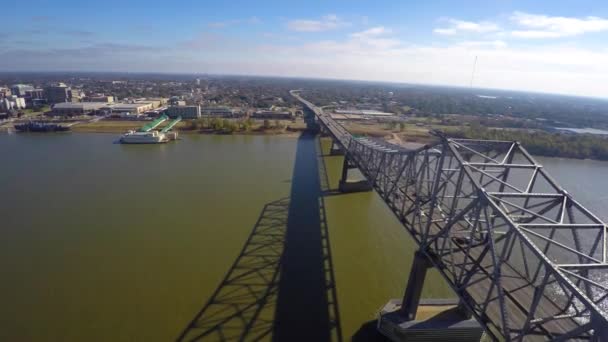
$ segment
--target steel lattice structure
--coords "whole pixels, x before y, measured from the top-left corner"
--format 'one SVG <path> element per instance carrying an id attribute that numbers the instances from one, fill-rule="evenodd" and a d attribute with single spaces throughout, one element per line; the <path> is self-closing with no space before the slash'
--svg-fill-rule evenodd
<path id="1" fill-rule="evenodd" d="M 354 137 L 343 127 L 320 109 L 292 92 L 317 118 L 321 125 L 344 150 L 348 162 L 358 167 L 434 265 L 474 316 L 494 338 L 509 340 L 608 340 L 608 286 L 604 284 L 608 278 L 608 264 L 606 258 L 606 225 L 557 184 L 518 142 L 453 139 L 440 136 L 440 143 L 410 150 L 378 140 Z"/>

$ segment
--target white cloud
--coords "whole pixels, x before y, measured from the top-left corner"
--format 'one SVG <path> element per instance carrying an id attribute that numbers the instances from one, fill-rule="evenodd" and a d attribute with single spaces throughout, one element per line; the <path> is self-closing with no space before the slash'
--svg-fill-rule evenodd
<path id="1" fill-rule="evenodd" d="M 349 25 L 348 23 L 343 21 L 335 15 L 327 15 L 318 20 L 298 19 L 290 21 L 287 24 L 288 29 L 295 31 L 302 32 L 318 32 L 330 30 Z"/>
<path id="2" fill-rule="evenodd" d="M 453 35 L 465 33 L 474 33 L 478 34 L 498 31 L 500 29 L 498 25 L 494 23 L 486 21 L 476 22 L 466 21 L 454 19 L 446 19 L 449 24 L 448 27 L 435 28 L 433 32 L 437 34 L 444 35 Z"/>
<path id="3" fill-rule="evenodd" d="M 432 31 L 435 33 L 443 35 L 454 35 L 458 32 L 455 29 L 451 28 L 437 28 Z"/>
<path id="4" fill-rule="evenodd" d="M 570 17 L 551 16 L 525 13 L 523 12 L 514 12 L 510 20 L 525 29 L 512 31 L 511 35 L 518 38 L 557 38 L 581 35 L 586 33 L 608 31 L 608 19 L 590 16 L 582 18 Z"/>
<path id="5" fill-rule="evenodd" d="M 351 34 L 351 37 L 356 38 L 367 38 L 384 35 L 392 33 L 392 30 L 384 27 L 385 26 L 376 26 L 378 27 L 373 27 L 369 29 Z"/>
<path id="6" fill-rule="evenodd" d="M 350 34 L 350 44 L 354 45 L 365 46 L 370 47 L 376 49 L 386 49 L 393 48 L 401 44 L 399 40 L 389 36 L 388 35 L 392 33 L 392 30 L 383 26 L 376 26 L 363 31 Z"/>

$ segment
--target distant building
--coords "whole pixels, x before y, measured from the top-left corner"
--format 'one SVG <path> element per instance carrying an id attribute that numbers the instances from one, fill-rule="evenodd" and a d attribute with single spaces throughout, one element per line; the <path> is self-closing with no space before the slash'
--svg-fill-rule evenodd
<path id="1" fill-rule="evenodd" d="M 69 102 L 79 102 L 79 97 L 76 91 L 72 93 L 72 89 L 63 83 L 60 83 L 56 85 L 50 86 L 45 90 L 48 103 L 51 104 Z"/>
<path id="2" fill-rule="evenodd" d="M 21 97 L 18 97 L 14 95 L 12 95 L 11 98 L 11 100 L 14 104 L 14 109 L 25 109 L 26 107 L 26 105 L 25 98 Z"/>
<path id="3" fill-rule="evenodd" d="M 114 101 L 114 96 L 110 96 L 102 94 L 94 94 L 87 96 L 82 99 L 83 102 L 98 102 L 113 103 Z"/>
<path id="4" fill-rule="evenodd" d="M 25 97 L 30 99 L 33 100 L 44 100 L 45 98 L 44 90 L 42 89 L 30 89 L 32 90 L 27 90 L 25 94 Z"/>
<path id="5" fill-rule="evenodd" d="M 199 86 L 200 86 L 201 82 L 200 78 L 197 78 L 195 81 L 196 85 Z"/>
<path id="6" fill-rule="evenodd" d="M 4 87 L 0 87 L 0 99 L 7 97 L 13 94 L 10 89 L 11 88 Z"/>
<path id="7" fill-rule="evenodd" d="M 206 116 L 225 117 L 233 117 L 235 116 L 235 112 L 231 109 L 227 107 L 206 107 L 202 109 L 202 115 Z"/>
<path id="8" fill-rule="evenodd" d="M 12 95 L 0 100 L 0 111 L 5 111 L 18 110 L 26 108 L 25 98 L 14 96 L 16 95 Z"/>
<path id="9" fill-rule="evenodd" d="M 158 101 L 159 103 L 158 107 L 159 106 L 162 106 L 166 104 L 167 104 L 168 100 L 167 98 L 157 97 L 153 97 L 155 98 L 149 97 L 151 98 L 146 98 L 147 101 Z"/>
<path id="10" fill-rule="evenodd" d="M 186 101 L 175 98 L 171 98 L 168 102 L 170 106 L 184 106 L 186 105 Z"/>
<path id="11" fill-rule="evenodd" d="M 124 113 L 139 114 L 143 113 L 152 109 L 152 104 L 148 103 L 117 103 L 108 105 L 104 109 L 111 110 L 112 113 Z"/>
<path id="12" fill-rule="evenodd" d="M 174 96 L 170 98 L 168 102 L 169 104 L 174 106 L 178 106 L 182 105 L 182 106 L 186 104 L 184 100 L 183 102 L 180 97 L 176 96 Z"/>
<path id="13" fill-rule="evenodd" d="M 3 112 L 12 110 L 13 106 L 11 101 L 7 98 L 5 98 L 0 100 L 0 111 L 2 111 Z"/>
<path id="14" fill-rule="evenodd" d="M 12 96 L 13 95 L 17 95 L 15 96 L 23 97 L 26 95 L 26 91 L 30 90 L 34 90 L 34 87 L 30 85 L 20 84 L 16 84 L 11 87 Z"/>
<path id="15" fill-rule="evenodd" d="M 5 99 L 0 100 L 0 111 L 10 111 L 12 108 L 12 104 L 8 98 L 3 98 Z"/>
<path id="16" fill-rule="evenodd" d="M 144 112 L 145 115 L 149 117 L 157 117 L 167 112 L 167 107 L 160 107 L 158 108 Z"/>
<path id="17" fill-rule="evenodd" d="M 156 99 L 141 99 L 133 101 L 133 103 L 140 104 L 149 104 L 153 107 L 151 108 L 157 108 L 161 106 L 161 101 Z"/>
<path id="18" fill-rule="evenodd" d="M 84 102 L 80 103 L 66 102 L 60 103 L 54 104 L 52 108 L 51 115 L 62 116 L 71 116 L 87 114 L 97 111 L 108 105 L 104 102 Z"/>
<path id="19" fill-rule="evenodd" d="M 44 105 L 46 102 L 45 94 L 43 89 L 34 89 L 32 90 L 27 90 L 26 93 L 25 98 L 26 106 L 29 107 L 38 107 Z"/>
<path id="20" fill-rule="evenodd" d="M 291 112 L 287 111 L 257 111 L 251 114 L 251 118 L 258 119 L 293 119 L 293 115 Z"/>
<path id="21" fill-rule="evenodd" d="M 192 106 L 170 106 L 167 110 L 167 115 L 171 118 L 176 118 L 180 116 L 184 119 L 196 119 L 201 117 L 201 111 L 200 106 L 196 105 Z"/>

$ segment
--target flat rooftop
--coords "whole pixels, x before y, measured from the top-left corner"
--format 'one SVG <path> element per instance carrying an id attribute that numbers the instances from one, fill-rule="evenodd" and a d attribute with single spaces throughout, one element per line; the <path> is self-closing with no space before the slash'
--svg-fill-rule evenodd
<path id="1" fill-rule="evenodd" d="M 123 108 L 124 109 L 134 109 L 150 105 L 150 103 L 115 103 L 109 106 L 112 108 L 117 109 Z"/>
<path id="2" fill-rule="evenodd" d="M 96 110 L 106 106 L 108 104 L 105 102 L 87 102 L 77 103 L 69 102 L 66 102 L 62 103 L 58 103 L 53 106 L 53 110 L 57 109 L 72 110 L 84 110 L 82 111 L 91 110 Z"/>

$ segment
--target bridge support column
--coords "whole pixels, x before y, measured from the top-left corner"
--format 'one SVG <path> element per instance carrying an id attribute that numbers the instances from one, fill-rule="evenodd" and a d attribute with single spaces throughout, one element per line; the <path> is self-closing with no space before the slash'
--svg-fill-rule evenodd
<path id="1" fill-rule="evenodd" d="M 335 155 L 344 155 L 345 153 L 344 151 L 336 141 L 332 139 L 332 144 L 330 150 L 330 155 L 334 156 Z"/>
<path id="2" fill-rule="evenodd" d="M 415 319 L 421 296 L 427 271 L 432 265 L 426 256 L 421 251 L 416 251 L 414 257 L 408 281 L 401 308 L 401 314 L 408 320 L 413 320 Z"/>
<path id="3" fill-rule="evenodd" d="M 339 182 L 339 188 L 340 192 L 345 193 L 358 192 L 371 191 L 372 187 L 370 183 L 365 179 L 352 181 L 348 179 L 349 170 L 358 168 L 354 164 L 350 159 L 348 154 L 345 154 L 344 159 L 341 178 Z"/>
<path id="4" fill-rule="evenodd" d="M 412 267 L 403 299 L 394 299 L 388 302 L 380 312 L 378 320 L 378 330 L 391 341 L 397 342 L 426 341 L 430 340 L 437 341 L 460 341 L 464 342 L 475 341 L 480 341 L 483 329 L 476 320 L 467 315 L 462 315 L 461 304 L 458 299 L 421 299 L 422 292 L 427 272 L 433 265 L 424 252 L 417 251 L 414 256 Z"/>

